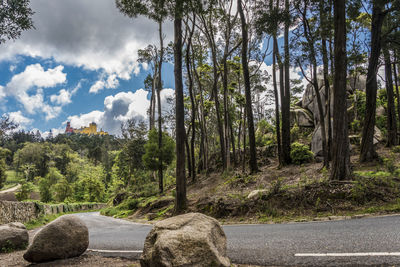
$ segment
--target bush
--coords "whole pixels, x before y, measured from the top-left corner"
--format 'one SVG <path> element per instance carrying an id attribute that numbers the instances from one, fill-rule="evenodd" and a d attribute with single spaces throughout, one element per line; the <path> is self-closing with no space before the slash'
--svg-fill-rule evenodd
<path id="1" fill-rule="evenodd" d="M 308 146 L 301 144 L 297 142 L 293 142 L 291 146 L 291 153 L 290 153 L 293 163 L 299 165 L 304 163 L 311 162 L 314 156 L 312 152 L 310 150 Z"/>
<path id="2" fill-rule="evenodd" d="M 30 182 L 23 182 L 21 185 L 21 187 L 15 195 L 18 201 L 23 201 L 29 199 L 30 195 L 30 194 L 33 190 L 33 184 Z"/>
<path id="3" fill-rule="evenodd" d="M 5 183 L 7 178 L 6 173 L 6 166 L 5 161 L 4 159 L 0 159 L 0 189 L 4 186 L 4 182 Z"/>
<path id="4" fill-rule="evenodd" d="M 385 158 L 383 159 L 385 166 L 388 172 L 390 172 L 392 174 L 396 171 L 396 167 L 395 162 L 396 157 L 393 152 L 390 156 L 391 157 Z"/>
<path id="5" fill-rule="evenodd" d="M 400 145 L 397 145 L 399 146 L 395 146 L 393 149 L 393 152 L 396 153 L 400 153 Z"/>
<path id="6" fill-rule="evenodd" d="M 52 201 L 52 195 L 50 189 L 51 184 L 49 180 L 45 178 L 40 178 L 39 182 L 39 186 L 40 198 L 41 202 L 48 202 Z"/>
<path id="7" fill-rule="evenodd" d="M 73 192 L 72 186 L 70 185 L 66 179 L 66 178 L 63 177 L 54 185 L 53 189 L 54 197 L 58 202 L 62 202 L 67 198 L 72 196 Z"/>
<path id="8" fill-rule="evenodd" d="M 295 123 L 293 127 L 292 127 L 290 131 L 291 139 L 293 141 L 295 141 L 299 139 L 300 135 L 300 129 L 298 125 L 296 124 Z"/>
<path id="9" fill-rule="evenodd" d="M 378 201 L 383 200 L 385 201 L 398 195 L 398 184 L 394 182 L 392 174 L 388 172 L 380 171 L 376 172 L 372 171 L 366 172 L 354 172 L 355 176 L 354 186 L 351 191 L 352 198 L 356 203 L 363 204 L 373 201 Z"/>

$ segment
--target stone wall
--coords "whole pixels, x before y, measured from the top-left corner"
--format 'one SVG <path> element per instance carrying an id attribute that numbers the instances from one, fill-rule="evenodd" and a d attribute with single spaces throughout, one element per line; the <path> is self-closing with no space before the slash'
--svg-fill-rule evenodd
<path id="1" fill-rule="evenodd" d="M 4 224 L 12 222 L 19 222 L 24 223 L 37 218 L 42 215 L 62 213 L 63 212 L 69 212 L 91 210 L 97 210 L 105 207 L 107 205 L 105 204 L 90 203 L 86 204 L 61 204 L 53 205 L 41 204 L 33 202 L 24 202 L 4 201 L 0 201 L 0 224 Z"/>

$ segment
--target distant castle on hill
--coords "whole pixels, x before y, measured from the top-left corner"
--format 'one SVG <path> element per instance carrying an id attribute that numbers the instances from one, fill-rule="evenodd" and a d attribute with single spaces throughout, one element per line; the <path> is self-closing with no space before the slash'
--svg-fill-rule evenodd
<path id="1" fill-rule="evenodd" d="M 79 129 L 72 128 L 70 122 L 67 122 L 67 125 L 65 131 L 66 134 L 70 134 L 74 133 L 78 134 L 95 135 L 108 135 L 108 133 L 103 131 L 101 128 L 100 131 L 97 131 L 97 124 L 93 122 L 91 123 L 90 123 L 89 127 L 82 127 Z"/>

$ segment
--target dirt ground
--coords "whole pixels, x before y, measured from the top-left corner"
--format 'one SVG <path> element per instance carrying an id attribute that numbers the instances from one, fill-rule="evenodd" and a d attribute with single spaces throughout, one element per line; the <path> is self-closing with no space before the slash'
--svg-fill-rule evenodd
<path id="1" fill-rule="evenodd" d="M 125 267 L 138 267 L 140 266 L 139 262 L 127 259 L 117 258 L 109 258 L 103 257 L 96 255 L 89 255 L 85 254 L 79 257 L 68 259 L 54 261 L 46 263 L 37 264 L 33 265 L 39 267 L 62 266 L 82 266 L 95 267 L 102 266 Z M 11 253 L 4 254 L 0 254 L 0 266 L 20 267 L 21 266 L 33 266 L 28 262 L 23 259 L 23 255 L 25 251 L 20 251 Z"/>

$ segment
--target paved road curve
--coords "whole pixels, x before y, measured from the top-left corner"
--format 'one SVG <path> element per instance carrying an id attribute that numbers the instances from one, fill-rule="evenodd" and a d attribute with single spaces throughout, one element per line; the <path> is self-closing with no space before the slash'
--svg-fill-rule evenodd
<path id="1" fill-rule="evenodd" d="M 228 240 L 228 255 L 234 263 L 282 266 L 332 266 L 357 265 L 361 266 L 370 265 L 400 265 L 400 216 L 388 216 L 382 217 L 338 221 L 266 225 L 245 225 L 223 226 Z M 150 225 L 137 224 L 102 216 L 97 213 L 77 213 L 88 225 L 90 237 L 89 249 L 106 250 L 128 250 L 136 256 L 142 250 L 145 237 L 151 229 Z"/>

